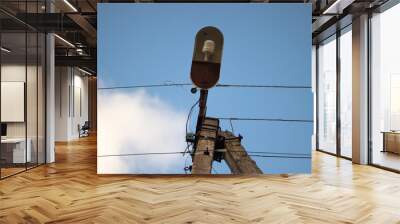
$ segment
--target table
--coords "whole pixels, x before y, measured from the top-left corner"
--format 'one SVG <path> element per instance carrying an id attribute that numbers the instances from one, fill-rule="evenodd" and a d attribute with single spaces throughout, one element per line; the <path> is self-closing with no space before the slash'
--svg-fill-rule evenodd
<path id="1" fill-rule="evenodd" d="M 31 162 L 31 156 L 32 158 L 31 149 L 32 142 L 30 138 L 27 139 L 23 138 L 7 138 L 5 139 L 1 139 L 1 147 L 2 153 L 1 151 L 2 158 L 6 160 L 6 163 L 11 163 L 18 164 L 22 163 Z M 26 152 L 25 149 L 25 141 L 26 139 L 28 144 L 27 143 Z"/>

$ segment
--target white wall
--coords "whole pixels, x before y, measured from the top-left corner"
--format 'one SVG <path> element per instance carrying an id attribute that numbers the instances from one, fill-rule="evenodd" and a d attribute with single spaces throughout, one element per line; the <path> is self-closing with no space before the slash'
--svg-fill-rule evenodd
<path id="1" fill-rule="evenodd" d="M 79 138 L 78 125 L 83 125 L 88 119 L 88 77 L 75 68 L 69 67 L 56 67 L 55 100 L 55 121 L 56 125 L 55 129 L 55 141 L 67 141 Z"/>
<path id="2" fill-rule="evenodd" d="M 56 67 L 55 70 L 55 141 L 64 141 L 68 140 L 68 123 L 67 123 L 69 115 L 68 106 L 69 108 L 69 102 L 68 104 L 69 99 L 68 90 L 70 82 L 69 68 L 65 67 Z"/>
<path id="3" fill-rule="evenodd" d="M 31 73 L 36 75 L 36 66 L 29 66 L 25 67 L 25 65 L 15 64 L 6 64 L 1 66 L 1 81 L 6 82 L 26 82 L 25 77 L 26 79 L 26 72 L 27 72 L 30 86 L 36 86 L 36 80 L 32 80 L 30 77 Z M 36 88 L 27 88 L 27 105 L 30 109 L 27 114 L 27 118 L 29 123 L 28 126 L 28 137 L 30 137 L 29 134 L 35 132 L 36 135 L 36 123 L 37 117 L 36 113 L 31 113 L 31 109 L 36 111 L 37 104 L 36 106 Z M 25 137 L 25 122 L 7 122 L 7 132 L 8 137 Z M 6 108 L 2 108 L 2 110 L 6 110 Z M 30 123 L 34 121 L 34 124 Z M 34 102 L 34 104 L 30 103 Z"/>

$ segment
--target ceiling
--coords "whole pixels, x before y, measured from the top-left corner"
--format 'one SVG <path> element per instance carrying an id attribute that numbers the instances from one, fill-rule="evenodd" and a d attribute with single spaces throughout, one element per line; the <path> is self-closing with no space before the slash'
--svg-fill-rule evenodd
<path id="1" fill-rule="evenodd" d="M 42 32 L 54 32 L 59 36 L 56 38 L 56 64 L 61 65 L 82 66 L 94 72 L 96 71 L 97 13 L 97 3 L 141 3 L 154 2 L 158 3 L 181 2 L 239 2 L 262 3 L 311 3 L 313 7 L 313 17 L 312 22 L 314 43 L 320 36 L 329 35 L 325 33 L 339 20 L 378 6 L 388 0 L 277 0 L 263 0 L 231 1 L 223 0 L 211 1 L 191 0 L 187 1 L 157 0 L 48 0 L 51 4 L 46 5 L 46 0 L 25 1 L 13 0 L 1 0 L 0 5 L 0 19 L 3 32 L 9 32 L 13 33 L 30 28 L 30 30 Z M 13 39 L 11 34 L 5 38 Z M 48 13 L 51 7 L 53 13 Z M 13 40 L 19 41 L 18 37 Z"/>

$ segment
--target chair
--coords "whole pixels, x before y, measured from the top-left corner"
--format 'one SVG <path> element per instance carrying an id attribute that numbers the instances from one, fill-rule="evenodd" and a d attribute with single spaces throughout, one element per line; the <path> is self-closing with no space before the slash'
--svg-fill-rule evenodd
<path id="1" fill-rule="evenodd" d="M 85 121 L 85 122 L 80 128 L 80 125 L 78 125 L 79 133 L 79 138 L 84 137 L 85 137 L 89 136 L 89 132 L 90 126 L 89 121 Z"/>

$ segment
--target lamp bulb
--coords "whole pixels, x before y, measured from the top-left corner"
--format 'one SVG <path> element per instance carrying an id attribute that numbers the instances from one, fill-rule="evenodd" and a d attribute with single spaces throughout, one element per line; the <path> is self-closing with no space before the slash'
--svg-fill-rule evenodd
<path id="1" fill-rule="evenodd" d="M 211 40 L 208 40 L 204 41 L 204 46 L 203 44 L 202 52 L 209 55 L 213 54 L 215 50 L 215 42 Z"/>

